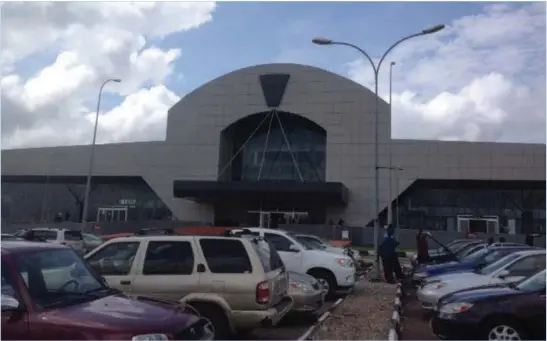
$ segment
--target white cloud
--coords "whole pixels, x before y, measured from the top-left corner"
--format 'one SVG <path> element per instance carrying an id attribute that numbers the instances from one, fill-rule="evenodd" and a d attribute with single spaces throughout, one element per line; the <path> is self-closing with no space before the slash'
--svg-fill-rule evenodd
<path id="1" fill-rule="evenodd" d="M 151 39 L 160 39 L 170 34 L 196 28 L 212 19 L 215 3 L 195 2 L 190 3 L 114 2 L 54 2 L 18 3 L 6 3 L 2 9 L 2 49 L 0 55 L 3 77 L 1 81 L 2 97 L 2 148 L 90 143 L 96 99 L 100 84 L 107 78 L 121 78 L 123 83 L 109 83 L 104 91 L 126 96 L 121 104 L 107 112 L 101 112 L 98 142 L 108 142 L 161 139 L 164 135 L 167 110 L 180 98 L 162 84 L 172 72 L 174 62 L 180 57 L 180 49 L 165 49 L 150 45 Z M 42 60 L 49 54 L 57 57 L 50 65 L 44 65 L 36 73 L 28 75 L 25 64 L 29 59 Z M 105 95 L 103 102 L 106 107 L 108 103 Z"/>
<path id="2" fill-rule="evenodd" d="M 404 43 L 389 55 L 381 69 L 380 96 L 388 98 L 389 61 L 396 61 L 393 71 L 393 136 L 397 138 L 522 142 L 545 142 L 546 109 L 545 74 L 545 3 L 523 4 L 518 3 L 487 5 L 481 14 L 464 17 L 447 24 L 446 29 L 435 35 L 416 38 Z M 348 64 L 348 73 L 351 78 L 372 89 L 373 85 L 372 71 L 368 62 L 358 60 Z"/>

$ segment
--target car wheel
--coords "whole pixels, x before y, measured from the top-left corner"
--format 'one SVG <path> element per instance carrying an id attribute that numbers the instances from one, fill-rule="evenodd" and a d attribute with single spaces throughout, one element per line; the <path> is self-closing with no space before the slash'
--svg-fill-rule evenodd
<path id="1" fill-rule="evenodd" d="M 331 273 L 325 270 L 312 270 L 307 273 L 318 280 L 318 282 L 324 287 L 327 292 L 327 297 L 333 297 L 336 292 L 337 286 L 337 284 L 335 276 Z"/>
<path id="2" fill-rule="evenodd" d="M 190 303 L 200 314 L 202 316 L 210 321 L 213 326 L 214 330 L 214 340 L 225 340 L 229 339 L 232 335 L 232 333 L 229 322 L 223 310 L 219 307 L 213 304 L 198 302 L 200 303 Z"/>
<path id="3" fill-rule="evenodd" d="M 481 339 L 486 340 L 512 340 L 516 341 L 529 339 L 524 329 L 521 324 L 514 320 L 506 318 L 492 320 L 485 324 L 482 331 Z"/>

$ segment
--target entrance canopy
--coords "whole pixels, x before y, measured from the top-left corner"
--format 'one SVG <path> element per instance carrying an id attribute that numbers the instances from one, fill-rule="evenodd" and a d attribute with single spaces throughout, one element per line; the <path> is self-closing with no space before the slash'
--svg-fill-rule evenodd
<path id="1" fill-rule="evenodd" d="M 346 186 L 339 182 L 310 182 L 288 181 L 239 181 L 235 182 L 219 181 L 174 181 L 174 196 L 178 198 L 185 198 L 203 202 L 213 203 L 230 200 L 245 202 L 265 200 L 295 202 L 311 202 L 315 204 L 323 204 L 335 206 L 346 206 L 348 201 L 349 192 Z"/>

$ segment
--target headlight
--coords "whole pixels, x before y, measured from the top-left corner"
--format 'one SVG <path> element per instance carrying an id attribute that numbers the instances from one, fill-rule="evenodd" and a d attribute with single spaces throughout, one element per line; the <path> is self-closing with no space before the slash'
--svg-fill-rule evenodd
<path id="1" fill-rule="evenodd" d="M 351 268 L 352 266 L 353 268 L 353 264 L 352 260 L 345 258 L 340 258 L 336 259 L 336 261 L 340 266 Z"/>
<path id="2" fill-rule="evenodd" d="M 132 337 L 132 341 L 160 341 L 169 340 L 168 336 L 165 334 L 140 334 L 142 335 L 137 335 Z"/>
<path id="3" fill-rule="evenodd" d="M 302 282 L 290 282 L 289 285 L 294 288 L 298 290 L 300 290 L 304 292 L 312 292 L 313 290 L 313 289 L 309 284 Z"/>
<path id="4" fill-rule="evenodd" d="M 450 303 L 439 307 L 439 312 L 445 314 L 455 314 L 467 311 L 468 310 L 473 306 L 473 304 L 465 302 L 458 302 L 456 303 Z"/>

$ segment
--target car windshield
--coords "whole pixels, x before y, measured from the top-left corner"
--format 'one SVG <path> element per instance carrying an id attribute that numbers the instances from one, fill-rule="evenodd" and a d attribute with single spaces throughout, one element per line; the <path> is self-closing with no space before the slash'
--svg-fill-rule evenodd
<path id="1" fill-rule="evenodd" d="M 468 244 L 470 245 L 466 245 L 458 251 L 456 253 L 456 257 L 461 260 L 473 252 L 478 250 L 478 244 Z"/>
<path id="2" fill-rule="evenodd" d="M 484 257 L 492 252 L 495 252 L 492 250 L 487 248 L 483 248 L 471 254 L 466 256 L 463 260 L 467 262 L 476 262 L 484 258 Z"/>
<path id="3" fill-rule="evenodd" d="M 32 230 L 32 233 L 34 237 L 39 238 L 46 240 L 51 241 L 57 240 L 57 231 L 53 230 Z"/>
<path id="4" fill-rule="evenodd" d="M 518 258 L 519 258 L 519 254 L 510 254 L 506 256 L 483 268 L 475 272 L 482 275 L 488 275 L 493 273 L 499 269 L 506 266 L 507 265 Z"/>
<path id="5" fill-rule="evenodd" d="M 529 292 L 545 290 L 546 284 L 546 272 L 547 271 L 543 270 L 538 273 L 520 282 L 516 287 L 518 290 L 527 291 Z"/>
<path id="6" fill-rule="evenodd" d="M 293 243 L 299 244 L 300 246 L 305 248 L 309 250 L 316 248 L 307 243 L 303 243 L 301 240 L 300 241 L 296 235 L 290 232 L 285 232 L 286 235 L 291 238 Z"/>
<path id="7" fill-rule="evenodd" d="M 84 240 L 90 242 L 102 242 L 102 239 L 99 237 L 95 235 L 87 233 L 84 233 L 83 236 Z"/>
<path id="8" fill-rule="evenodd" d="M 327 247 L 315 239 L 304 236 L 297 236 L 296 239 L 307 247 L 311 247 L 312 249 L 316 249 L 323 250 Z"/>
<path id="9" fill-rule="evenodd" d="M 26 252 L 15 255 L 14 262 L 23 279 L 34 304 L 40 309 L 44 309 L 71 305 L 93 300 L 100 294 L 110 292 L 109 288 L 101 281 L 99 276 L 90 268 L 86 262 L 70 249 L 58 249 L 54 250 L 46 250 L 35 252 Z"/>

